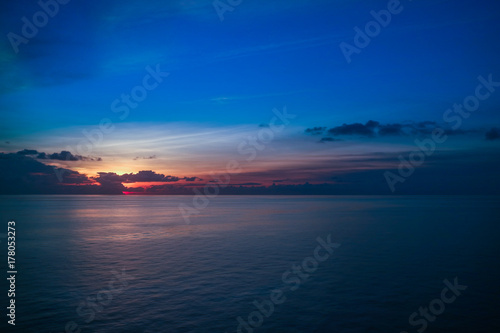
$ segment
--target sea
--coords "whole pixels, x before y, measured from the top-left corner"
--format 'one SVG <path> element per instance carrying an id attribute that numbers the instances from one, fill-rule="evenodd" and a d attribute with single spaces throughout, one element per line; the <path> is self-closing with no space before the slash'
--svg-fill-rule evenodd
<path id="1" fill-rule="evenodd" d="M 339 333 L 370 332 L 392 333 L 429 332 L 500 332 L 500 196 L 216 196 L 197 203 L 192 196 L 76 195 L 20 195 L 16 196 L 0 196 L 0 275 L 1 332 L 45 333 L 80 332 L 144 333 L 207 332 L 274 332 L 279 333 L 312 332 Z M 15 307 L 12 321 L 12 299 Z"/>

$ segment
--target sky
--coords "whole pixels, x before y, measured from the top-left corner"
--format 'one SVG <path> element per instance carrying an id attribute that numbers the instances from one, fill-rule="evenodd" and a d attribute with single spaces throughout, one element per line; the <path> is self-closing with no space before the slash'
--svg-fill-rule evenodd
<path id="1" fill-rule="evenodd" d="M 216 186 L 225 194 L 500 194 L 498 167 L 500 160 L 500 43 L 500 4 L 496 1 L 398 0 L 382 1 L 331 0 L 243 1 L 238 0 L 106 1 L 102 3 L 60 0 L 33 1 L 17 0 L 0 4 L 0 194 L 59 193 L 193 194 L 195 190 Z"/>

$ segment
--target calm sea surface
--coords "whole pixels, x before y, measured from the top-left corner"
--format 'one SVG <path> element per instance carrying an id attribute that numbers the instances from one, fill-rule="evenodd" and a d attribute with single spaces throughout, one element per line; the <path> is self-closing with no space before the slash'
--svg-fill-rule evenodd
<path id="1" fill-rule="evenodd" d="M 209 205 L 186 224 L 178 208 L 180 202 L 192 206 L 192 197 L 182 196 L 0 196 L 0 232 L 6 234 L 8 220 L 16 221 L 16 327 L 7 325 L 8 288 L 5 277 L 0 285 L 1 332 L 238 332 L 306 332 L 418 332 L 445 332 L 500 332 L 500 197 L 431 196 L 379 197 L 220 196 L 211 200 Z M 1 276 L 7 277 L 7 238 L 0 238 Z M 446 278 L 452 285 L 455 279 L 468 288 L 454 293 L 449 289 L 442 295 Z M 318 236 L 327 243 L 329 234 L 331 242 L 341 244 L 329 252 L 319 245 Z M 417 311 L 430 307 L 427 318 Z M 411 325 L 408 318 L 416 312 Z M 315 251 L 322 261 L 315 260 Z"/>

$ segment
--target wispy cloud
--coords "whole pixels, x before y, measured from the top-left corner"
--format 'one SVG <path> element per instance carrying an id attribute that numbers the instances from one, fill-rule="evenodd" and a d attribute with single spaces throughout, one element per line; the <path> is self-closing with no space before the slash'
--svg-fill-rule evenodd
<path id="1" fill-rule="evenodd" d="M 433 121 L 410 122 L 402 123 L 394 123 L 382 124 L 378 121 L 370 120 L 365 123 L 345 123 L 341 125 L 329 128 L 329 129 L 325 126 L 319 126 L 305 129 L 305 133 L 311 135 L 351 136 L 355 136 L 367 138 L 383 137 L 388 136 L 412 136 L 429 135 L 437 128 L 441 128 L 446 135 L 463 135 L 471 133 L 476 133 L 480 130 L 453 129 L 448 125 L 440 125 Z M 321 141 L 337 141 L 329 137 L 324 137 Z"/>
<path id="2" fill-rule="evenodd" d="M 325 36 L 303 39 L 284 41 L 274 43 L 257 45 L 247 47 L 243 47 L 226 51 L 214 55 L 214 60 L 227 60 L 251 56 L 262 55 L 278 52 L 288 52 L 303 49 L 327 45 L 332 45 L 340 42 L 345 36 L 337 35 L 327 35 Z"/>

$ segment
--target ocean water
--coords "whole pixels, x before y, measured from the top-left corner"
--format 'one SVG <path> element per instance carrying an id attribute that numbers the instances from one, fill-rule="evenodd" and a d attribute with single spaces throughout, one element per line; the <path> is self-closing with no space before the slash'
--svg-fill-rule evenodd
<path id="1" fill-rule="evenodd" d="M 0 299 L 3 308 L 0 325 L 1 332 L 281 332 L 458 332 L 500 332 L 500 201 L 500 197 L 428 196 L 386 197 L 366 196 L 218 196 L 186 224 L 178 208 L 181 202 L 192 206 L 192 197 L 180 196 L 0 196 L 0 232 L 6 233 L 8 220 L 16 221 L 16 327 L 7 324 L 7 279 L 2 279 Z M 7 238 L 0 238 L 1 273 L 7 277 Z M 452 292 L 445 281 L 461 285 Z M 335 245 L 321 247 L 319 239 Z M 417 312 L 427 310 L 427 317 Z"/>

